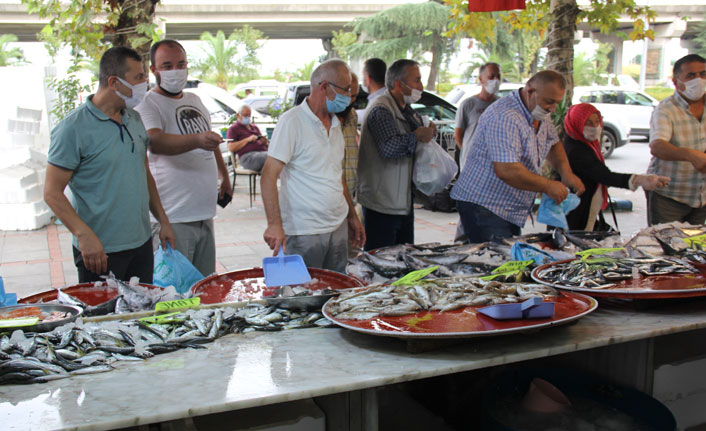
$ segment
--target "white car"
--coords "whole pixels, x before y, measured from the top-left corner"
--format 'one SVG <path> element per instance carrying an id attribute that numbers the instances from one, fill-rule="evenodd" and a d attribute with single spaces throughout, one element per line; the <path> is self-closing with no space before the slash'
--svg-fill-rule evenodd
<path id="1" fill-rule="evenodd" d="M 286 84 L 280 82 L 275 80 L 253 80 L 246 83 L 239 84 L 232 90 L 228 93 L 231 95 L 238 98 L 245 98 L 251 95 L 256 97 L 263 96 L 282 97 L 286 89 Z"/>
<path id="2" fill-rule="evenodd" d="M 219 130 L 230 125 L 230 120 L 234 120 L 234 115 L 240 111 L 245 102 L 229 94 L 224 90 L 214 85 L 203 83 L 199 83 L 195 88 L 186 88 L 184 91 L 193 93 L 198 95 L 204 105 L 209 111 L 211 117 L 212 129 Z M 253 110 L 252 115 L 253 121 L 263 129 L 262 125 L 272 123 L 271 118 L 268 116 Z"/>
<path id="3" fill-rule="evenodd" d="M 653 111 L 658 101 L 643 92 L 620 87 L 602 86 L 591 86 L 589 87 L 575 87 L 572 103 L 591 103 L 601 112 L 604 124 L 604 132 L 602 138 L 602 147 L 604 156 L 608 158 L 616 148 L 625 144 L 632 138 L 649 138 L 650 119 Z"/>
<path id="4" fill-rule="evenodd" d="M 481 84 L 464 84 L 455 87 L 445 96 L 445 100 L 453 104 L 457 107 L 466 99 L 481 92 Z M 523 87 L 524 84 L 517 83 L 503 82 L 500 86 L 498 93 L 498 97 L 503 97 L 513 91 Z"/>

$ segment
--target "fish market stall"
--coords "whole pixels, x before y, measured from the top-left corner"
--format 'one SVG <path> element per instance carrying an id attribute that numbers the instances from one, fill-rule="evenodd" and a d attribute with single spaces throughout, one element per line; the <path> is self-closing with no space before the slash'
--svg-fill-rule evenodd
<path id="1" fill-rule="evenodd" d="M 706 330 L 706 303 L 703 298 L 656 299 L 643 308 L 634 300 L 595 300 L 622 280 L 637 283 L 656 276 L 701 277 L 698 263 L 706 263 L 701 251 L 688 248 L 688 239 L 705 233 L 704 227 L 667 226 L 643 232 L 626 243 L 614 236 L 595 237 L 562 231 L 517 238 L 507 242 L 466 245 L 405 245 L 363 254 L 349 263 L 350 277 L 313 272 L 310 284 L 271 290 L 262 284 L 262 270 L 251 269 L 211 276 L 191 288 L 199 297 L 176 299 L 197 309 L 153 312 L 156 303 L 172 293 L 120 282 L 108 287 L 87 287 L 109 292 L 96 303 L 83 303 L 76 290 L 37 295 L 101 314 L 107 309 L 121 314 L 81 318 L 45 333 L 16 332 L 0 339 L 0 421 L 5 429 L 113 429 L 228 412 L 315 398 L 330 420 L 347 422 L 346 430 L 377 429 L 374 419 L 363 421 L 346 409 L 332 409 L 330 401 L 339 394 L 369 394 L 372 388 L 541 359 L 554 358 L 649 393 L 659 386 L 655 381 L 656 365 L 698 356 Z M 298 305 L 313 299 L 329 299 L 322 311 L 301 310 Z M 376 417 L 377 402 L 364 403 L 371 419 Z M 499 310 L 514 310 L 504 318 Z M 689 292 L 703 296 L 697 287 Z"/>

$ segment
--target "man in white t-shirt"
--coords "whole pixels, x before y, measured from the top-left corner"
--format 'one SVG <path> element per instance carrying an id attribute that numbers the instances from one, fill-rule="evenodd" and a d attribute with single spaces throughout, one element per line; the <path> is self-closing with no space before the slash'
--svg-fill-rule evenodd
<path id="1" fill-rule="evenodd" d="M 285 113 L 277 124 L 268 151 L 268 156 L 262 171 L 261 187 L 268 225 L 263 237 L 276 254 L 282 245 L 288 254 L 301 254 L 307 266 L 344 272 L 347 260 L 347 248 L 349 239 L 353 247 L 361 247 L 365 242 L 365 233 L 355 211 L 344 180 L 342 166 L 345 145 L 340 123 L 335 114 L 344 110 L 350 104 L 351 72 L 345 62 L 335 59 L 324 62 L 314 70 L 311 76 L 311 92 L 304 102 Z M 277 189 L 277 178 L 281 180 L 281 189 Z"/>
<path id="2" fill-rule="evenodd" d="M 227 169 L 219 149 L 222 137 L 211 130 L 210 114 L 195 94 L 182 91 L 186 83 L 188 74 L 186 54 L 182 46 L 174 40 L 164 40 L 154 44 L 150 50 L 151 70 L 157 81 L 157 86 L 150 91 L 136 110 L 140 113 L 150 141 L 149 152 L 149 163 L 164 207 L 177 237 L 176 249 L 186 256 L 205 277 L 215 271 L 215 243 L 213 218 L 216 214 L 217 199 L 231 193 L 231 187 Z M 220 190 L 218 185 L 219 175 L 222 180 Z M 153 232 L 157 222 L 153 219 Z"/>

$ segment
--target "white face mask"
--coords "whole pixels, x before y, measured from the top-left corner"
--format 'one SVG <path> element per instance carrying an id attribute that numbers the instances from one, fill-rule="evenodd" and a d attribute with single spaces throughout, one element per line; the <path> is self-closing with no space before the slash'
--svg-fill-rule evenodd
<path id="1" fill-rule="evenodd" d="M 159 86 L 168 93 L 177 94 L 181 93 L 185 86 L 188 78 L 188 69 L 173 69 L 171 70 L 159 71 L 160 77 L 160 81 Z"/>
<path id="2" fill-rule="evenodd" d="M 120 91 L 116 90 L 116 94 L 125 101 L 127 108 L 133 108 L 137 106 L 143 99 L 147 91 L 147 81 L 138 84 L 132 85 L 127 82 L 119 77 L 117 78 L 122 84 L 131 89 L 132 93 L 130 97 L 124 95 Z"/>
<path id="3" fill-rule="evenodd" d="M 497 94 L 498 90 L 499 90 L 500 82 L 497 78 L 492 80 L 488 80 L 484 86 L 484 88 L 489 94 L 493 95 Z"/>
<path id="4" fill-rule="evenodd" d="M 694 101 L 698 100 L 702 98 L 706 89 L 706 79 L 698 78 L 698 77 L 691 80 L 684 82 L 685 81 L 680 81 L 685 85 L 685 89 L 682 93 L 683 96 L 690 100 Z"/>
<path id="5" fill-rule="evenodd" d="M 531 114 L 532 116 L 535 120 L 540 122 L 546 120 L 550 118 L 551 112 L 546 110 L 539 105 L 538 101 L 538 97 L 536 97 L 536 105 L 532 111 Z"/>
<path id="6" fill-rule="evenodd" d="M 602 130 L 601 126 L 595 127 L 585 126 L 584 129 L 583 133 L 584 137 L 587 141 L 592 142 L 599 139 L 601 135 Z"/>
<path id="7" fill-rule="evenodd" d="M 422 91 L 410 87 L 406 84 L 403 83 L 403 85 L 411 90 L 411 94 L 409 95 L 403 95 L 403 97 L 405 104 L 410 104 L 415 103 L 420 100 L 422 95 Z"/>

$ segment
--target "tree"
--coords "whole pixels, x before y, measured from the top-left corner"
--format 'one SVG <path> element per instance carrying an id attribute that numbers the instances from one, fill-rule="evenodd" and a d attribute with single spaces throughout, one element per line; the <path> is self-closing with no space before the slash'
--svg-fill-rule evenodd
<path id="1" fill-rule="evenodd" d="M 18 38 L 13 34 L 4 34 L 0 36 L 0 66 L 6 66 L 23 63 L 25 60 L 23 51 L 18 47 L 11 48 L 8 46 L 10 43 L 17 42 Z"/>
<path id="2" fill-rule="evenodd" d="M 697 33 L 693 40 L 696 49 L 691 51 L 702 56 L 702 57 L 706 57 L 706 13 L 704 16 L 704 21 L 701 22 L 695 25 Z"/>
<path id="3" fill-rule="evenodd" d="M 516 29 L 536 30 L 544 38 L 544 45 L 547 49 L 545 68 L 558 71 L 564 76 L 568 84 L 566 97 L 570 102 L 573 91 L 573 65 L 574 51 L 573 40 L 578 22 L 586 22 L 592 27 L 598 27 L 602 33 L 628 37 L 633 41 L 647 38 L 654 39 L 654 32 L 645 28 L 645 22 L 653 22 L 657 14 L 647 6 L 638 6 L 634 0 L 589 0 L 589 4 L 578 7 L 577 0 L 527 0 L 525 11 L 508 13 L 504 20 Z M 443 0 L 451 7 L 451 20 L 448 35 L 463 35 L 482 41 L 495 34 L 496 29 L 488 13 L 468 13 L 468 0 Z M 622 15 L 626 15 L 633 19 L 633 30 L 627 35 L 618 31 L 618 18 Z"/>
<path id="4" fill-rule="evenodd" d="M 296 70 L 292 78 L 295 81 L 309 81 L 315 65 L 317 60 L 312 60 L 300 68 Z"/>
<path id="5" fill-rule="evenodd" d="M 383 58 L 388 64 L 400 58 L 412 58 L 423 63 L 422 58 L 424 53 L 431 52 L 432 56 L 429 76 L 426 88 L 433 91 L 444 55 L 451 56 L 455 51 L 456 45 L 442 34 L 446 32 L 450 10 L 445 6 L 434 1 L 430 1 L 425 3 L 400 5 L 386 10 L 369 17 L 356 19 L 352 24 L 355 33 L 360 35 L 359 41 L 349 46 L 346 52 L 351 56 L 360 58 L 377 57 Z"/>
<path id="6" fill-rule="evenodd" d="M 72 65 L 63 79 L 51 78 L 47 84 L 56 92 L 57 98 L 50 113 L 56 120 L 60 120 L 74 108 L 80 93 L 89 89 L 80 83 L 75 73 L 80 69 L 83 59 L 98 60 L 110 45 L 127 45 L 137 50 L 143 58 L 143 64 L 147 71 L 149 47 L 151 42 L 159 39 L 160 35 L 154 22 L 154 10 L 158 0 L 21 0 L 30 14 L 37 14 L 41 18 L 49 19 L 49 23 L 39 33 L 38 38 L 44 42 L 48 52 L 54 58 L 62 47 L 70 48 L 72 56 Z"/>
<path id="7" fill-rule="evenodd" d="M 202 77 L 212 77 L 220 88 L 227 90 L 229 78 L 233 73 L 237 74 L 236 82 L 245 82 L 257 77 L 260 62 L 257 56 L 257 52 L 263 44 L 258 41 L 264 38 L 263 33 L 246 25 L 242 29 L 233 31 L 230 36 L 226 39 L 224 32 L 219 30 L 215 36 L 209 32 L 204 32 L 199 38 L 206 43 L 202 51 L 206 54 L 206 58 L 196 63 L 195 68 L 200 72 Z"/>
<path id="8" fill-rule="evenodd" d="M 351 56 L 349 52 L 351 46 L 357 42 L 358 37 L 355 32 L 347 32 L 343 30 L 338 31 L 333 31 L 331 43 L 336 54 L 343 60 L 350 63 Z"/>

